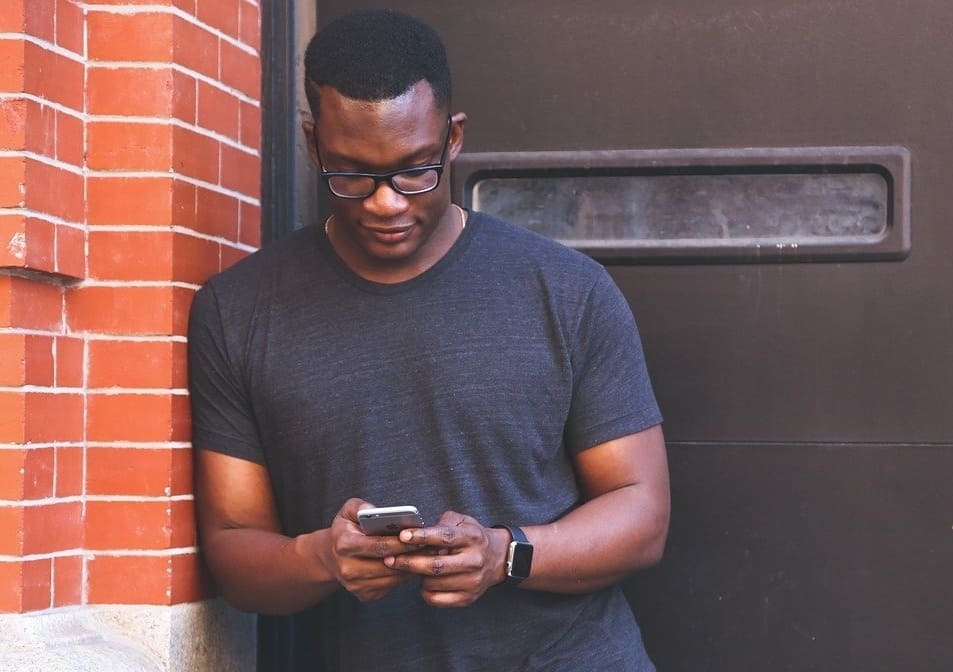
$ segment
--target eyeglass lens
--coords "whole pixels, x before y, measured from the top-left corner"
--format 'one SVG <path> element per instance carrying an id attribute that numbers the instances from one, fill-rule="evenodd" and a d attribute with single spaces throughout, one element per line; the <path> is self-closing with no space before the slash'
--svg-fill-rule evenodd
<path id="1" fill-rule="evenodd" d="M 423 168 L 418 170 L 413 169 L 397 173 L 386 177 L 382 176 L 378 177 L 353 175 L 337 175 L 328 177 L 328 183 L 333 193 L 340 196 L 349 197 L 366 197 L 375 191 L 379 181 L 386 181 L 398 192 L 407 195 L 422 193 L 434 189 L 439 181 L 439 170 L 432 168 Z"/>

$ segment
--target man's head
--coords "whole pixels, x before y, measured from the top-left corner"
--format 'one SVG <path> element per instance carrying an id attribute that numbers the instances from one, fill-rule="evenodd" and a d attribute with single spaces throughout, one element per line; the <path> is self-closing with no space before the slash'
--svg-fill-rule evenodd
<path id="1" fill-rule="evenodd" d="M 462 216 L 451 207 L 449 166 L 462 149 L 465 113 L 450 114 L 450 73 L 443 44 L 433 29 L 407 15 L 385 10 L 358 10 L 333 21 L 312 40 L 306 55 L 306 84 L 313 118 L 301 122 L 309 151 L 329 190 L 332 217 L 326 226 L 331 243 L 344 263 L 365 278 L 385 282 L 398 282 L 419 275 L 444 256 L 461 232 Z"/>
<path id="2" fill-rule="evenodd" d="M 451 96 L 451 75 L 443 42 L 434 30 L 411 16 L 390 10 L 378 9 L 354 10 L 331 22 L 312 39 L 305 54 L 305 87 L 313 117 L 317 119 L 320 111 L 320 87 L 330 86 L 347 98 L 365 101 L 378 101 L 396 98 L 422 79 L 429 83 L 438 109 L 445 113 L 449 112 Z"/>

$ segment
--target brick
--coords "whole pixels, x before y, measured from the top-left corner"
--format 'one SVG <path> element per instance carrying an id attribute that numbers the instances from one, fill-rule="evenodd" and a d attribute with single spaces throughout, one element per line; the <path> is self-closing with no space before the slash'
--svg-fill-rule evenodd
<path id="1" fill-rule="evenodd" d="M 20 444 L 25 443 L 25 392 L 0 391 L 0 443 Z"/>
<path id="2" fill-rule="evenodd" d="M 204 284 L 207 279 L 221 269 L 221 260 L 220 243 L 188 235 L 175 235 L 173 242 L 173 276 L 176 281 L 199 285 Z"/>
<path id="3" fill-rule="evenodd" d="M 262 121 L 262 116 L 260 106 L 241 101 L 241 127 L 240 142 L 245 146 L 257 151 L 261 149 Z"/>
<path id="4" fill-rule="evenodd" d="M 90 67 L 88 71 L 87 97 L 90 115 L 107 115 L 168 116 L 171 112 L 173 104 L 173 70 L 169 67 L 156 68 L 150 67 Z"/>
<path id="5" fill-rule="evenodd" d="M 55 496 L 61 498 L 78 496 L 84 493 L 85 467 L 85 456 L 84 449 L 79 446 L 56 446 Z"/>
<path id="6" fill-rule="evenodd" d="M 175 500 L 170 503 L 171 514 L 170 519 L 170 532 L 169 543 L 172 548 L 186 548 L 195 547 L 197 543 L 197 535 L 194 500 Z"/>
<path id="7" fill-rule="evenodd" d="M 94 388 L 116 387 L 146 389 L 161 389 L 184 388 L 188 385 L 183 371 L 176 372 L 174 360 L 185 356 L 185 344 L 168 340 L 158 341 L 92 340 L 89 344 L 89 387 Z"/>
<path id="8" fill-rule="evenodd" d="M 171 177 L 90 177 L 87 181 L 87 220 L 90 225 L 108 226 L 138 225 L 167 226 L 174 223 L 171 218 L 172 198 L 172 186 L 173 182 Z"/>
<path id="9" fill-rule="evenodd" d="M 0 39 L 0 91 L 19 92 L 24 91 L 25 77 L 25 41 L 17 39 Z"/>
<path id="10" fill-rule="evenodd" d="M 222 171 L 221 184 L 226 188 L 256 199 L 260 196 L 261 176 L 261 162 L 258 156 L 227 146 L 222 146 Z"/>
<path id="11" fill-rule="evenodd" d="M 90 61 L 151 62 L 172 63 L 173 16 L 165 12 L 141 12 L 129 14 L 118 14 L 96 11 L 90 11 L 87 17 L 88 53 Z"/>
<path id="12" fill-rule="evenodd" d="M 219 79 L 219 38 L 215 35 L 196 24 L 180 17 L 175 17 L 172 37 L 174 61 L 184 67 L 213 79 Z"/>
<path id="13" fill-rule="evenodd" d="M 239 214 L 239 203 L 233 196 L 209 189 L 198 188 L 196 194 L 196 205 L 195 228 L 204 234 L 223 238 L 227 240 L 234 240 L 238 237 Z"/>
<path id="14" fill-rule="evenodd" d="M 19 560 L 5 560 L 0 557 L 0 613 L 19 613 L 22 609 L 22 570 L 23 562 Z"/>
<path id="15" fill-rule="evenodd" d="M 222 270 L 226 269 L 248 256 L 248 252 L 244 250 L 223 244 L 222 249 Z"/>
<path id="16" fill-rule="evenodd" d="M 25 434 L 28 441 L 39 443 L 77 443 L 83 441 L 84 427 L 84 399 L 81 393 L 57 393 L 27 392 L 25 403 Z"/>
<path id="17" fill-rule="evenodd" d="M 231 94 L 200 80 L 198 84 L 198 125 L 205 129 L 209 130 L 237 141 L 239 137 L 241 104 L 238 98 Z"/>
<path id="18" fill-rule="evenodd" d="M 47 558 L 24 561 L 22 571 L 22 611 L 36 611 L 50 608 L 52 604 L 52 560 Z"/>
<path id="19" fill-rule="evenodd" d="M 91 501 L 86 504 L 86 548 L 94 550 L 163 550 L 169 548 L 171 533 L 171 509 L 168 501 L 133 502 L 129 501 Z"/>
<path id="20" fill-rule="evenodd" d="M 176 305 L 177 293 L 174 288 L 166 286 L 82 286 L 73 288 L 67 293 L 66 308 L 67 322 L 71 330 L 104 334 L 149 335 L 170 335 L 183 332 L 177 330 L 182 328 L 182 318 Z"/>
<path id="21" fill-rule="evenodd" d="M 168 231 L 132 231 L 117 229 L 113 231 L 95 231 L 89 233 L 89 244 L 88 265 L 90 278 L 105 280 L 146 281 L 172 280 L 172 244 L 173 234 Z"/>
<path id="22" fill-rule="evenodd" d="M 83 110 L 85 96 L 84 89 L 85 68 L 82 62 L 58 53 L 52 52 L 32 43 L 27 43 L 24 47 L 24 61 L 25 65 L 24 82 L 24 91 L 63 105 L 75 110 Z"/>
<path id="23" fill-rule="evenodd" d="M 55 156 L 60 161 L 78 167 L 84 166 L 85 160 L 85 130 L 83 120 L 75 116 L 57 110 L 56 115 L 56 143 Z"/>
<path id="24" fill-rule="evenodd" d="M 83 506 L 81 502 L 60 502 L 36 506 L 24 507 L 23 528 L 23 554 L 28 555 L 41 554 L 83 548 Z"/>
<path id="25" fill-rule="evenodd" d="M 241 16 L 241 20 L 240 37 L 242 42 L 257 51 L 260 51 L 261 37 L 261 32 L 260 9 L 258 3 L 241 2 L 240 6 Z"/>
<path id="26" fill-rule="evenodd" d="M 28 101 L 27 123 L 24 146 L 27 150 L 36 154 L 48 157 L 55 157 L 56 153 L 57 129 L 56 131 L 57 113 L 53 107 L 33 101 Z"/>
<path id="27" fill-rule="evenodd" d="M 24 29 L 26 34 L 52 44 L 55 39 L 55 0 L 28 0 L 25 15 L 25 22 Z"/>
<path id="28" fill-rule="evenodd" d="M 62 322 L 63 291 L 61 287 L 32 279 L 9 276 L 0 276 L 0 327 L 16 327 L 41 331 L 50 331 L 59 330 Z"/>
<path id="29" fill-rule="evenodd" d="M 171 484 L 173 479 L 180 478 L 184 468 L 179 453 L 189 453 L 183 449 L 163 448 L 89 447 L 87 453 L 86 493 L 90 495 L 114 495 L 152 497 L 166 497 L 181 493 L 172 491 Z"/>
<path id="30" fill-rule="evenodd" d="M 0 267 L 21 268 L 27 266 L 27 219 L 21 214 L 5 214 L 0 216 L 0 258 Z"/>
<path id="31" fill-rule="evenodd" d="M 240 34 L 241 4 L 244 0 L 218 0 L 214 2 L 199 2 L 197 9 L 197 16 L 199 20 L 234 38 L 238 38 Z"/>
<path id="32" fill-rule="evenodd" d="M 0 334 L 0 386 L 16 387 L 27 384 L 27 359 L 26 352 L 27 348 L 26 341 L 28 337 L 21 333 L 8 332 Z M 1 494 L 0 499 L 5 499 Z"/>
<path id="33" fill-rule="evenodd" d="M 197 11 L 196 6 L 197 0 L 172 0 L 172 4 L 177 8 L 182 10 L 187 13 L 195 16 Z"/>
<path id="34" fill-rule="evenodd" d="M 0 8 L 0 32 L 20 33 L 24 32 L 25 22 L 24 6 L 23 5 L 25 0 L 7 0 Z"/>
<path id="35" fill-rule="evenodd" d="M 56 255 L 55 268 L 57 274 L 76 279 L 82 279 L 86 277 L 86 229 L 59 224 L 56 227 Z"/>
<path id="36" fill-rule="evenodd" d="M 227 42 L 221 42 L 221 71 L 220 81 L 228 87 L 236 89 L 252 99 L 259 99 L 261 95 L 261 59 L 259 55 L 247 52 Z"/>
<path id="37" fill-rule="evenodd" d="M 20 505 L 0 504 L 0 556 L 18 556 L 23 554 L 24 530 L 24 507 Z"/>
<path id="38" fill-rule="evenodd" d="M 56 0 L 56 45 L 78 54 L 84 54 L 86 29 L 82 5 L 74 0 Z"/>
<path id="39" fill-rule="evenodd" d="M 172 449 L 172 457 L 170 477 L 171 489 L 171 496 L 177 496 L 191 494 L 193 493 L 193 453 L 191 449 L 182 448 Z"/>
<path id="40" fill-rule="evenodd" d="M 10 157 L 0 157 L 0 174 L 3 178 L 0 182 L 0 208 L 20 208 L 25 204 L 26 186 L 25 174 L 26 170 L 26 157 L 12 156 Z"/>
<path id="41" fill-rule="evenodd" d="M 178 174 L 188 176 L 212 184 L 219 183 L 220 167 L 220 151 L 219 144 L 215 139 L 184 128 L 174 127 L 173 136 L 174 155 L 172 163 L 173 168 Z"/>
<path id="42" fill-rule="evenodd" d="M 88 601 L 92 604 L 168 605 L 171 591 L 170 578 L 172 567 L 170 558 L 166 556 L 145 556 L 127 555 L 115 556 L 97 555 L 88 560 Z"/>
<path id="43" fill-rule="evenodd" d="M 180 554 L 172 556 L 172 570 L 170 590 L 170 603 L 177 604 L 194 602 L 213 597 L 215 593 L 212 580 L 205 567 L 196 553 Z"/>
<path id="44" fill-rule="evenodd" d="M 79 338 L 60 336 L 55 338 L 54 348 L 55 356 L 55 385 L 62 388 L 77 388 L 83 386 L 85 366 L 84 355 L 84 340 Z"/>
<path id="45" fill-rule="evenodd" d="M 25 268 L 46 273 L 51 273 L 55 271 L 55 225 L 50 222 L 33 218 L 28 218 L 25 223 L 25 233 L 26 247 Z M 31 172 L 28 168 L 27 180 L 29 180 Z"/>
<path id="46" fill-rule="evenodd" d="M 24 383 L 28 385 L 50 387 L 55 383 L 54 337 L 38 335 L 27 335 L 24 340 L 25 370 Z"/>
<path id="47" fill-rule="evenodd" d="M 187 396 L 180 395 L 121 393 L 117 394 L 90 394 L 88 398 L 87 431 L 88 439 L 95 442 L 132 441 L 137 442 L 154 442 L 187 441 L 189 437 Z"/>
<path id="48" fill-rule="evenodd" d="M 23 499 L 24 482 L 26 468 L 25 463 L 27 450 L 20 448 L 5 448 L 0 450 L 0 500 L 19 501 Z"/>
<path id="49" fill-rule="evenodd" d="M 82 174 L 70 171 L 28 158 L 25 169 L 25 179 L 27 186 L 25 202 L 27 208 L 73 222 L 82 222 L 85 208 L 83 200 L 84 191 Z"/>
<path id="50" fill-rule="evenodd" d="M 94 170 L 159 171 L 168 171 L 172 161 L 173 129 L 169 124 L 159 123 L 97 122 L 93 121 L 87 125 L 87 158 L 89 167 Z"/>
<path id="51" fill-rule="evenodd" d="M 240 206 L 240 232 L 238 242 L 255 247 L 260 247 L 261 243 L 261 210 L 260 206 L 246 202 L 242 202 Z"/>
<path id="52" fill-rule="evenodd" d="M 53 492 L 54 468 L 54 448 L 34 448 L 27 451 L 24 456 L 23 493 L 23 499 L 28 500 L 46 499 L 52 496 Z"/>
<path id="53" fill-rule="evenodd" d="M 176 226 L 189 229 L 196 229 L 197 197 L 197 186 L 180 179 L 176 179 L 173 184 L 172 199 L 172 223 Z"/>
<path id="54" fill-rule="evenodd" d="M 61 556 L 53 558 L 53 607 L 61 607 L 78 605 L 82 603 L 83 583 L 83 569 L 84 561 L 82 556 L 75 555 L 73 556 Z"/>
<path id="55" fill-rule="evenodd" d="M 175 118 L 193 125 L 197 122 L 197 117 L 198 80 L 186 73 L 175 71 L 173 77 L 172 114 Z"/>
<path id="56" fill-rule="evenodd" d="M 28 111 L 29 107 L 36 104 L 22 99 L 0 100 L 0 150 L 21 150 L 26 148 L 27 124 Z"/>

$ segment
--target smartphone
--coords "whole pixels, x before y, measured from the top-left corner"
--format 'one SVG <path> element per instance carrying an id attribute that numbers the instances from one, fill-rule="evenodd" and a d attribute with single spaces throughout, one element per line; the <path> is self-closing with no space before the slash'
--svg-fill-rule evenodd
<path id="1" fill-rule="evenodd" d="M 372 536 L 391 535 L 397 535 L 401 530 L 414 527 L 424 527 L 424 522 L 417 508 L 413 506 L 398 506 L 362 509 L 358 511 L 358 520 L 365 534 Z"/>

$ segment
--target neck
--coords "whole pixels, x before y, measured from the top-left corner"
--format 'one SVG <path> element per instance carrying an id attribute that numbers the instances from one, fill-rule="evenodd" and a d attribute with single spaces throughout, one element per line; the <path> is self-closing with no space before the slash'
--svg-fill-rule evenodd
<path id="1" fill-rule="evenodd" d="M 325 233 L 332 247 L 344 264 L 363 279 L 383 284 L 395 284 L 410 280 L 424 273 L 447 254 L 466 227 L 467 221 L 467 212 L 455 204 L 451 204 L 440 219 L 440 223 L 427 233 L 420 230 L 414 233 L 424 237 L 416 242 L 417 247 L 402 255 L 399 248 L 384 249 L 382 254 L 375 254 L 374 249 L 362 236 L 359 224 L 354 224 L 352 229 L 342 223 L 332 214 L 324 223 Z"/>

